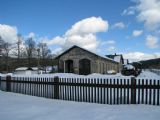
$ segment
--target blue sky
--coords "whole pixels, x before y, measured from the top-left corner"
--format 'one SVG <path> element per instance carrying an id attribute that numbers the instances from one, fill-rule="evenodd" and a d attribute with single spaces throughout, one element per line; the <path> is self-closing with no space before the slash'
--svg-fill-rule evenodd
<path id="1" fill-rule="evenodd" d="M 94 19 L 96 22 L 99 17 L 101 20 L 101 22 L 107 22 L 108 27 L 101 29 L 98 31 L 85 34 L 87 37 L 91 34 L 93 40 L 89 42 L 89 40 L 84 38 L 84 37 L 80 32 L 75 34 L 82 38 L 77 40 L 85 43 L 79 45 L 85 48 L 90 48 L 90 50 L 97 52 L 102 55 L 114 53 L 124 53 L 127 59 L 136 55 L 134 59 L 147 59 L 156 57 L 160 57 L 160 43 L 159 39 L 160 35 L 160 26 L 157 24 L 160 24 L 160 17 L 155 13 L 160 12 L 160 0 L 134 0 L 134 2 L 129 0 L 120 0 L 122 1 L 114 0 L 0 0 L 1 5 L 0 10 L 0 22 L 1 26 L 0 29 L 2 29 L 5 25 L 16 28 L 16 33 L 20 33 L 25 36 L 34 36 L 36 41 L 44 41 L 50 43 L 49 45 L 53 52 L 61 51 L 66 48 L 71 46 L 66 46 L 66 42 L 72 44 L 79 44 L 79 42 L 68 40 L 72 37 L 65 36 L 66 32 L 72 29 L 73 26 L 78 22 L 80 22 L 86 19 L 89 21 Z M 90 45 L 90 42 L 95 43 L 92 47 L 86 47 Z M 83 21 L 80 25 L 86 24 Z M 57 36 L 59 39 L 54 40 Z M 93 27 L 89 25 L 88 27 Z M 54 41 L 61 41 L 57 42 Z"/>

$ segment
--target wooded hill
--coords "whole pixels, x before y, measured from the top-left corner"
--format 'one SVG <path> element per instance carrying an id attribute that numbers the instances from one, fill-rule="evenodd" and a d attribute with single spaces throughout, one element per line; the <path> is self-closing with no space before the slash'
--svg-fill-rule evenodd
<path id="1" fill-rule="evenodd" d="M 143 61 L 139 61 L 142 63 L 142 68 L 145 69 L 160 69 L 160 58 L 156 58 L 158 59 L 152 59 Z"/>
<path id="2" fill-rule="evenodd" d="M 13 72 L 16 68 L 21 67 L 37 67 L 38 65 L 38 60 L 36 58 L 32 58 L 30 65 L 28 63 L 28 59 L 26 58 L 19 58 L 21 59 L 13 58 L 9 58 L 8 63 L 8 67 L 6 66 L 5 61 L 4 59 L 0 58 L 0 73 L 4 73 L 7 72 L 5 73 L 9 72 Z M 47 59 L 44 61 L 40 60 L 39 63 L 40 67 L 42 67 L 42 68 L 46 66 L 52 66 L 57 65 L 56 61 L 53 59 Z"/>

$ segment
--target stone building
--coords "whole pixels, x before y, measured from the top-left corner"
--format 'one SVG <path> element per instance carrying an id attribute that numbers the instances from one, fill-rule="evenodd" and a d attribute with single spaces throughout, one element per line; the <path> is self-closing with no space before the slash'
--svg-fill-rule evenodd
<path id="1" fill-rule="evenodd" d="M 106 55 L 106 57 L 110 58 L 119 63 L 119 71 L 123 70 L 122 69 L 123 64 L 124 66 L 124 59 L 122 54 L 116 54 L 116 53 L 113 55 Z"/>
<path id="2" fill-rule="evenodd" d="M 85 75 L 93 73 L 99 73 L 103 74 L 107 73 L 108 70 L 116 70 L 114 71 L 119 72 L 119 63 L 109 58 L 100 56 L 96 54 L 82 48 L 77 46 L 74 46 L 72 47 L 61 54 L 54 59 L 57 59 L 58 61 L 58 71 L 62 73 L 72 73 Z"/>

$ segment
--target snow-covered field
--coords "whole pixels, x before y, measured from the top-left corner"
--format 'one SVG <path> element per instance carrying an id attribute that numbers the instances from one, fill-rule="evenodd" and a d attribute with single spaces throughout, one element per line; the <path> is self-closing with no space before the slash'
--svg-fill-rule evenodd
<path id="1" fill-rule="evenodd" d="M 120 73 L 119 73 L 112 75 L 106 74 L 94 73 L 87 75 L 79 75 L 71 73 L 61 73 L 45 74 L 34 74 L 30 75 L 22 74 L 14 74 L 10 73 L 6 74 L 1 74 L 0 72 L 0 76 L 4 77 L 8 75 L 15 77 L 30 77 L 35 78 L 33 77 L 38 78 L 52 78 L 56 76 L 57 76 L 61 78 L 123 78 L 128 79 L 132 77 L 135 77 L 133 76 L 124 76 Z M 141 74 L 138 77 L 137 75 L 137 79 L 151 79 L 160 80 L 160 75 L 158 75 L 155 73 L 151 72 L 148 70 L 144 71 L 144 69 Z"/>
<path id="2" fill-rule="evenodd" d="M 9 93 L 0 91 L 0 120 L 159 120 L 160 118 L 160 107 L 158 106 L 144 105 L 112 105 L 96 104 L 73 102 L 57 100 L 48 99 L 30 96 L 12 93 Z"/>
<path id="3" fill-rule="evenodd" d="M 159 79 L 160 81 L 160 75 L 158 75 L 152 72 L 148 71 L 142 71 L 142 73 L 136 78 L 148 78 Z"/>

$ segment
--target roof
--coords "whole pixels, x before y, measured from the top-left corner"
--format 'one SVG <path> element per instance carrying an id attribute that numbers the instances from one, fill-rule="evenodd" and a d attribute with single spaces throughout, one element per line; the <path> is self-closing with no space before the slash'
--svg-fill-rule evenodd
<path id="1" fill-rule="evenodd" d="M 119 55 L 120 56 L 115 56 L 114 59 L 115 61 L 120 62 L 121 60 L 121 56 Z"/>
<path id="2" fill-rule="evenodd" d="M 29 68 L 27 67 L 20 67 L 15 69 L 17 71 L 27 70 Z"/>
<path id="3" fill-rule="evenodd" d="M 104 59 L 115 62 L 115 63 L 119 63 L 118 62 L 108 57 L 99 55 L 90 51 L 80 47 L 76 45 L 73 46 L 67 50 L 65 51 L 61 54 L 54 58 L 57 59 L 61 57 L 61 56 L 69 52 L 70 51 L 75 48 L 79 48 L 89 53 L 101 58 Z"/>
<path id="4" fill-rule="evenodd" d="M 108 57 L 112 59 L 117 62 L 120 62 L 122 59 L 122 63 L 124 63 L 123 55 L 121 54 L 116 54 L 114 55 L 105 55 Z"/>
<path id="5" fill-rule="evenodd" d="M 32 70 L 38 70 L 38 68 L 36 67 L 29 67 L 31 68 L 25 67 L 20 67 L 14 70 L 19 71 Z"/>

